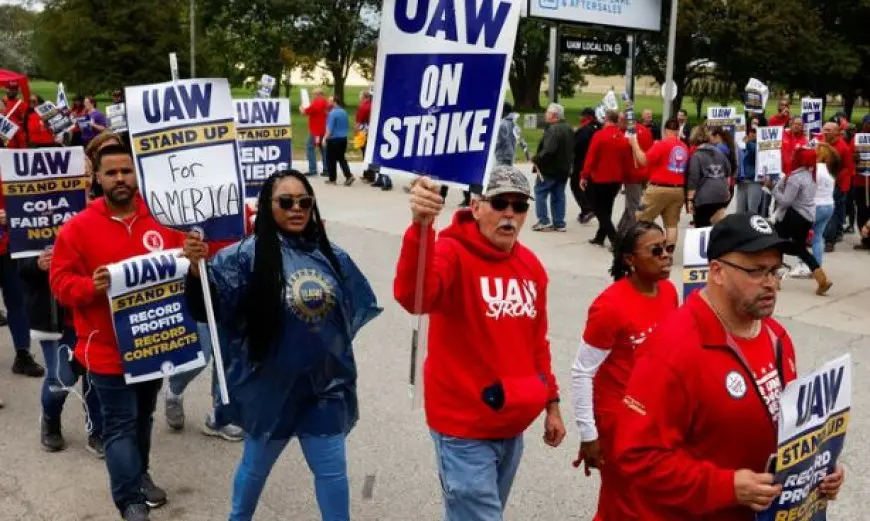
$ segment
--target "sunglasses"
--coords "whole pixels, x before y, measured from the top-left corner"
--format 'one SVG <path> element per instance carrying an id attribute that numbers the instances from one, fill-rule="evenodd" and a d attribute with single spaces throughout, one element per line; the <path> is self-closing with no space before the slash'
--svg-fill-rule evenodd
<path id="1" fill-rule="evenodd" d="M 523 214 L 529 210 L 530 204 L 526 201 L 510 201 L 505 198 L 496 197 L 489 199 L 483 199 L 483 201 L 488 202 L 493 209 L 497 211 L 504 211 L 510 206 L 515 213 Z"/>
<path id="2" fill-rule="evenodd" d="M 310 210 L 314 204 L 314 197 L 308 195 L 296 197 L 288 195 L 282 195 L 273 199 L 273 201 L 277 202 L 279 207 L 284 210 L 291 210 L 294 206 L 298 206 L 301 210 Z"/>
<path id="3" fill-rule="evenodd" d="M 657 257 L 661 257 L 666 251 L 668 255 L 672 255 L 675 251 L 675 244 L 660 245 L 662 244 L 654 246 L 649 250 L 652 256 Z"/>

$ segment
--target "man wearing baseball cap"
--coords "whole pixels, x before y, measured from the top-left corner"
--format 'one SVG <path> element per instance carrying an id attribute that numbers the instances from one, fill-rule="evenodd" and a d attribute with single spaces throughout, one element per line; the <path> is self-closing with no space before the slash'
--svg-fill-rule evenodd
<path id="1" fill-rule="evenodd" d="M 523 433 L 542 411 L 546 411 L 544 442 L 556 448 L 566 433 L 560 413 L 558 388 L 551 367 L 546 301 L 548 277 L 539 259 L 517 240 L 529 209 L 530 189 L 527 177 L 513 166 L 497 166 L 491 173 L 482 195 L 471 200 L 471 208 L 455 212 L 452 223 L 436 237 L 433 223 L 445 205 L 437 184 L 425 177 L 417 179 L 410 192 L 413 221 L 404 235 L 394 283 L 394 297 L 409 313 L 430 314 L 429 349 L 424 368 L 424 396 L 427 419 L 435 447 L 445 509 L 444 521 L 502 521 L 503 512 L 523 452 Z M 417 270 L 424 270 L 423 295 L 417 295 Z M 421 241 L 426 241 L 425 258 L 419 265 Z"/>
<path id="2" fill-rule="evenodd" d="M 646 521 L 754 521 L 755 513 L 767 509 L 783 489 L 766 470 L 769 457 L 776 452 L 781 390 L 796 377 L 795 350 L 787 331 L 771 316 L 774 311 L 779 281 L 783 274 L 782 254 L 792 254 L 793 244 L 779 237 L 765 218 L 750 214 L 731 214 L 715 225 L 709 235 L 707 254 L 710 265 L 706 288 L 688 297 L 686 304 L 661 323 L 639 351 L 624 401 L 626 411 L 616 441 L 616 457 L 626 476 L 631 476 L 630 488 L 639 518 Z M 821 491 L 831 499 L 835 498 L 845 477 L 841 466 L 821 484 Z"/>

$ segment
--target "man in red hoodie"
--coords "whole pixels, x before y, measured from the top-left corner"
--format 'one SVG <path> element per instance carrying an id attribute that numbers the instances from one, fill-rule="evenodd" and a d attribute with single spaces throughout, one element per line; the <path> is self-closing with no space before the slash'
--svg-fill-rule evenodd
<path id="1" fill-rule="evenodd" d="M 850 146 L 842 136 L 841 126 L 835 122 L 826 122 L 823 127 L 822 131 L 825 141 L 833 147 L 839 155 L 840 161 L 840 171 L 831 173 L 835 178 L 836 186 L 834 194 L 834 214 L 827 226 L 824 234 L 826 243 L 825 252 L 834 252 L 836 243 L 843 239 L 843 228 L 846 222 L 847 195 L 851 189 L 856 170 L 855 169 L 854 157 Z"/>
<path id="2" fill-rule="evenodd" d="M 404 235 L 394 283 L 394 297 L 408 312 L 430 314 L 429 349 L 424 368 L 425 411 L 435 447 L 445 509 L 444 521 L 500 521 L 521 459 L 524 430 L 546 409 L 544 442 L 556 448 L 566 435 L 559 408 L 558 388 L 552 372 L 546 309 L 547 275 L 538 258 L 517 240 L 529 209 L 530 189 L 527 177 L 515 167 L 503 165 L 493 169 L 482 196 L 473 198 L 470 209 L 456 211 L 452 224 L 436 239 L 432 223 L 445 206 L 436 184 L 424 177 L 417 180 L 411 191 L 412 223 Z M 424 274 L 423 295 L 416 295 L 417 272 L 422 269 Z M 426 241 L 426 257 L 422 266 L 418 264 L 421 241 Z"/>
<path id="3" fill-rule="evenodd" d="M 122 363 L 106 292 L 111 280 L 106 265 L 151 252 L 183 247 L 184 235 L 163 226 L 155 220 L 138 194 L 133 160 L 128 149 L 120 145 L 111 145 L 100 150 L 94 161 L 96 179 L 105 194 L 65 224 L 58 235 L 50 268 L 50 282 L 52 291 L 60 303 L 73 311 L 77 342 L 74 353 L 76 360 L 85 367 L 101 402 L 104 421 L 103 438 L 113 500 L 125 521 L 148 521 L 148 509 L 166 504 L 166 493 L 154 484 L 149 473 L 152 418 L 161 384 L 159 380 L 129 385 L 125 382 Z"/>
<path id="4" fill-rule="evenodd" d="M 302 113 L 308 117 L 308 127 L 309 135 L 306 144 L 306 156 L 309 166 L 309 170 L 307 174 L 311 176 L 317 175 L 316 149 L 320 149 L 323 168 L 322 172 L 325 177 L 327 174 L 327 166 L 326 149 L 324 139 L 326 131 L 326 121 L 330 106 L 330 101 L 326 98 L 322 89 L 318 88 L 313 91 L 313 99 L 308 107 L 302 107 Z"/>
<path id="5" fill-rule="evenodd" d="M 782 159 L 782 168 L 783 174 L 787 175 L 791 173 L 793 169 L 793 162 L 795 151 L 799 148 L 807 147 L 809 141 L 804 132 L 803 118 L 800 115 L 792 117 L 789 127 L 783 133 L 781 153 Z"/>
<path id="6" fill-rule="evenodd" d="M 690 296 L 684 305 L 657 327 L 638 353 L 624 400 L 625 414 L 616 435 L 616 458 L 629 483 L 639 521 L 754 521 L 755 513 L 768 508 L 783 489 L 766 470 L 769 457 L 777 451 L 777 429 L 782 389 L 796 377 L 795 351 L 790 337 L 781 324 L 772 319 L 780 280 L 785 271 L 782 261 L 783 254 L 793 254 L 794 245 L 778 236 L 766 219 L 754 214 L 730 214 L 712 228 L 706 253 L 711 265 L 706 288 Z M 834 499 L 845 477 L 840 466 L 823 480 L 821 492 Z"/>

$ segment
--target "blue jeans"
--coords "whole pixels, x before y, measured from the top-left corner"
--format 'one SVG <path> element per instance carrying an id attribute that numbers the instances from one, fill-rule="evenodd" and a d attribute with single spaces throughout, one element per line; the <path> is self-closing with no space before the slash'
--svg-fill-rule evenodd
<path id="1" fill-rule="evenodd" d="M 197 329 L 206 364 L 202 367 L 186 372 L 174 375 L 168 378 L 168 387 L 172 394 L 179 396 L 183 395 L 187 387 L 202 371 L 208 367 L 213 355 L 212 348 L 211 337 L 207 323 L 197 323 Z M 212 403 L 215 426 L 219 428 L 228 424 L 229 422 L 221 412 L 221 408 L 216 407 L 219 394 L 217 380 L 213 369 L 212 374 Z"/>
<path id="2" fill-rule="evenodd" d="M 520 463 L 523 450 L 523 436 L 500 440 L 478 440 L 452 437 L 431 431 L 435 449 L 444 505 L 444 521 L 502 521 L 512 484 Z"/>
<path id="3" fill-rule="evenodd" d="M 829 221 L 824 234 L 825 241 L 832 244 L 837 242 L 843 236 L 843 227 L 845 223 L 846 215 L 846 200 L 847 194 L 843 193 L 837 188 L 834 189 L 834 210 L 832 218 Z"/>
<path id="4" fill-rule="evenodd" d="M 330 436 L 302 436 L 298 438 L 306 461 L 314 477 L 315 495 L 323 521 L 350 521 L 349 483 L 347 475 L 346 440 L 344 434 Z M 270 440 L 266 438 L 254 438 L 246 437 L 244 443 L 244 451 L 235 475 L 233 487 L 232 510 L 228 521 L 248 521 L 252 519 L 267 478 L 274 464 L 290 440 Z"/>
<path id="5" fill-rule="evenodd" d="M 815 220 L 813 228 L 812 251 L 817 262 L 822 265 L 824 250 L 824 233 L 828 224 L 834 213 L 834 205 L 817 205 L 816 208 Z"/>
<path id="6" fill-rule="evenodd" d="M 737 185 L 736 204 L 736 213 L 746 213 L 761 214 L 762 201 L 764 193 L 761 183 L 750 181 L 743 181 Z"/>
<path id="7" fill-rule="evenodd" d="M 324 140 L 322 138 L 319 145 L 315 146 L 315 136 L 309 135 L 306 142 L 306 156 L 309 167 L 309 173 L 314 174 L 317 172 L 316 156 L 315 148 L 319 148 L 322 160 L 322 172 L 328 172 L 326 148 Z"/>
<path id="8" fill-rule="evenodd" d="M 535 197 L 535 205 L 536 215 L 539 223 L 543 225 L 550 225 L 551 221 L 547 211 L 552 212 L 552 222 L 555 227 L 565 227 L 566 201 L 565 187 L 567 183 L 567 179 L 560 179 L 538 178 L 534 187 Z"/>
<path id="9" fill-rule="evenodd" d="M 30 326 L 25 307 L 23 284 L 20 279 L 15 261 L 14 262 L 8 253 L 0 255 L 0 289 L 7 312 L 8 323 L 14 346 L 16 351 L 29 352 L 31 340 L 30 335 Z"/>
<path id="10" fill-rule="evenodd" d="M 57 341 L 40 341 L 45 363 L 45 376 L 42 386 L 41 399 L 43 415 L 46 420 L 60 420 L 64 405 L 67 399 L 68 392 L 57 388 L 65 387 L 70 388 L 74 387 L 78 380 L 78 376 L 73 370 L 70 360 L 71 353 L 75 346 L 76 338 L 75 331 L 71 328 L 66 328 L 61 339 Z M 101 437 L 102 429 L 102 413 L 97 392 L 90 384 L 87 375 L 82 381 L 82 395 L 85 401 L 86 422 L 90 419 L 91 427 L 90 433 Z"/>
<path id="11" fill-rule="evenodd" d="M 103 438 L 105 450 L 105 458 L 110 480 L 112 498 L 116 506 L 120 511 L 132 504 L 141 504 L 145 502 L 145 497 L 141 490 L 142 476 L 149 468 L 153 415 L 162 381 L 157 380 L 130 385 L 126 384 L 122 375 L 102 375 L 89 373 L 92 385 L 96 389 L 101 404 L 103 419 Z"/>

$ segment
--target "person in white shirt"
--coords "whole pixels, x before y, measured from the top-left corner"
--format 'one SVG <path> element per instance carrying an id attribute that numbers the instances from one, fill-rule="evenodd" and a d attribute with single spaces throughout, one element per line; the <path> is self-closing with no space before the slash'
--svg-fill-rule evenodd
<path id="1" fill-rule="evenodd" d="M 827 143 L 817 143 L 817 155 L 819 163 L 816 172 L 816 180 L 817 186 L 815 194 L 815 219 L 813 229 L 812 252 L 818 263 L 822 265 L 824 250 L 824 231 L 834 212 L 834 197 L 835 181 L 830 172 L 835 172 L 839 171 L 840 158 L 836 150 Z"/>

